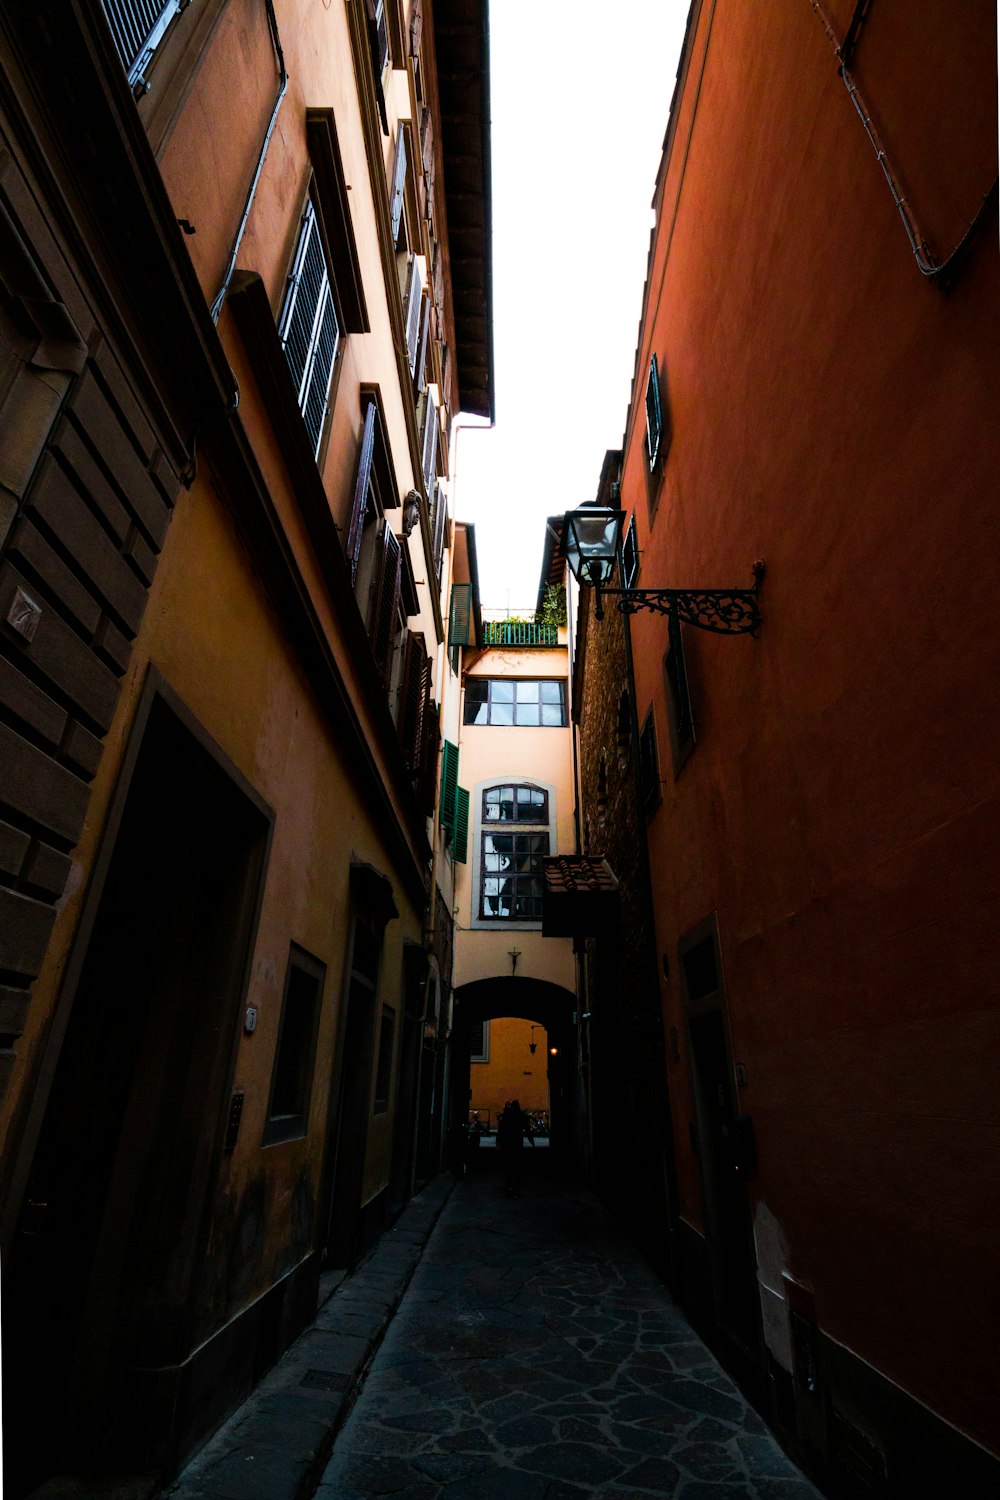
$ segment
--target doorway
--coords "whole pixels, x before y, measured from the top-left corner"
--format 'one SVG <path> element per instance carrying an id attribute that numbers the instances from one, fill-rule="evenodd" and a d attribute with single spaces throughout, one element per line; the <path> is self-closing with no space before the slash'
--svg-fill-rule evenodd
<path id="1" fill-rule="evenodd" d="M 748 1164 L 745 1142 L 749 1124 L 738 1114 L 727 1024 L 725 996 L 716 925 L 713 917 L 688 934 L 680 945 L 680 962 L 687 1015 L 695 1109 L 694 1127 L 701 1174 L 705 1233 L 708 1249 L 715 1322 L 733 1346 L 735 1354 L 755 1366 L 759 1357 L 759 1306 L 751 1214 L 746 1176 Z"/>
<path id="2" fill-rule="evenodd" d="M 109 821 L 111 849 L 102 883 L 99 868 L 78 939 L 84 949 L 69 1015 L 34 1156 L 19 1226 L 4 1273 L 5 1469 L 11 1495 L 22 1494 L 53 1473 L 97 1474 L 170 1465 L 175 1372 L 221 1316 L 207 1292 L 207 1233 L 224 1134 L 230 1080 L 271 826 L 268 811 L 172 700 L 149 688 L 137 716 L 137 750 Z"/>

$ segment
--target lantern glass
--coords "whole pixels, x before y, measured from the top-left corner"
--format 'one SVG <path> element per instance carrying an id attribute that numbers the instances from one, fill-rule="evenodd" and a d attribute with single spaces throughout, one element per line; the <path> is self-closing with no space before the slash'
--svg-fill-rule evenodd
<path id="1" fill-rule="evenodd" d="M 563 531 L 564 551 L 571 570 L 580 582 L 598 586 L 606 584 L 611 578 L 617 557 L 624 515 L 622 511 L 586 505 L 566 513 Z"/>

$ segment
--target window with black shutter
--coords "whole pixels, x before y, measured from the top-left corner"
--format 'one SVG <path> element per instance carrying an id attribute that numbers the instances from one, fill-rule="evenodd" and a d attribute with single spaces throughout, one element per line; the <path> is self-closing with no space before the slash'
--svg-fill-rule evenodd
<path id="1" fill-rule="evenodd" d="M 397 712 L 397 730 L 409 773 L 413 778 L 419 774 L 422 743 L 423 718 L 430 678 L 430 664 L 422 635 L 408 630 L 404 649 Z"/>
<path id="2" fill-rule="evenodd" d="M 314 453 L 318 456 L 328 408 L 328 400 L 334 367 L 340 342 L 340 326 L 315 206 L 310 196 L 303 215 L 298 244 L 278 329 L 297 399 Z"/>
<path id="3" fill-rule="evenodd" d="M 433 557 L 435 576 L 440 586 L 444 550 L 448 543 L 448 515 L 447 500 L 442 485 L 437 483 L 434 492 L 432 521 L 433 531 Z"/>
<path id="4" fill-rule="evenodd" d="M 651 357 L 647 379 L 645 397 L 646 431 L 645 441 L 647 461 L 651 471 L 655 468 L 660 455 L 663 427 L 660 380 L 657 358 L 655 352 Z"/>
<path id="5" fill-rule="evenodd" d="M 695 733 L 681 625 L 672 614 L 668 621 L 668 649 L 664 659 L 664 669 L 666 678 L 668 718 L 674 774 L 677 775 L 694 747 Z"/>
<path id="6" fill-rule="evenodd" d="M 368 621 L 369 637 L 377 669 L 387 691 L 391 686 L 394 651 L 400 628 L 401 562 L 401 545 L 387 521 L 383 521 L 382 544 L 372 589 Z"/>
<path id="7" fill-rule="evenodd" d="M 644 809 L 649 813 L 658 805 L 661 795 L 659 768 L 654 717 L 651 707 L 645 719 L 640 735 L 639 745 L 640 797 Z"/>
<path id="8" fill-rule="evenodd" d="M 633 587 L 638 576 L 639 568 L 639 553 L 636 528 L 636 518 L 633 512 L 623 543 L 623 559 L 622 582 L 625 588 Z"/>

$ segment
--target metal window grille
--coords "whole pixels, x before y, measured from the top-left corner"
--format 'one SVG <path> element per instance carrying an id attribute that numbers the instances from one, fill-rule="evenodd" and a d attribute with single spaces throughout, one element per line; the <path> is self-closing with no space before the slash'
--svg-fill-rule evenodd
<path id="1" fill-rule="evenodd" d="M 314 205 L 310 199 L 303 216 L 302 227 L 286 300 L 279 327 L 279 333 L 314 454 L 318 454 L 326 414 L 330 385 L 340 339 L 340 329 Z"/>
<path id="2" fill-rule="evenodd" d="M 183 9 L 182 0 L 137 0 L 103 0 L 103 7 L 120 57 L 127 74 L 129 83 L 134 87 L 142 84 L 144 72 L 155 50 L 173 19 Z"/>

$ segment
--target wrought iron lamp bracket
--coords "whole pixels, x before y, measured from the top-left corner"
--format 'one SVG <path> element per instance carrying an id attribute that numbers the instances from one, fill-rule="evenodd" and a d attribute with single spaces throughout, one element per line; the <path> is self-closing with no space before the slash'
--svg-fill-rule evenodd
<path id="1" fill-rule="evenodd" d="M 761 624 L 761 617 L 757 600 L 759 585 L 765 569 L 763 561 L 756 561 L 752 569 L 754 584 L 748 589 L 617 589 L 597 588 L 597 618 L 602 616 L 601 601 L 604 595 L 616 597 L 618 610 L 626 615 L 646 609 L 666 615 L 705 631 L 721 634 L 756 634 Z"/>

